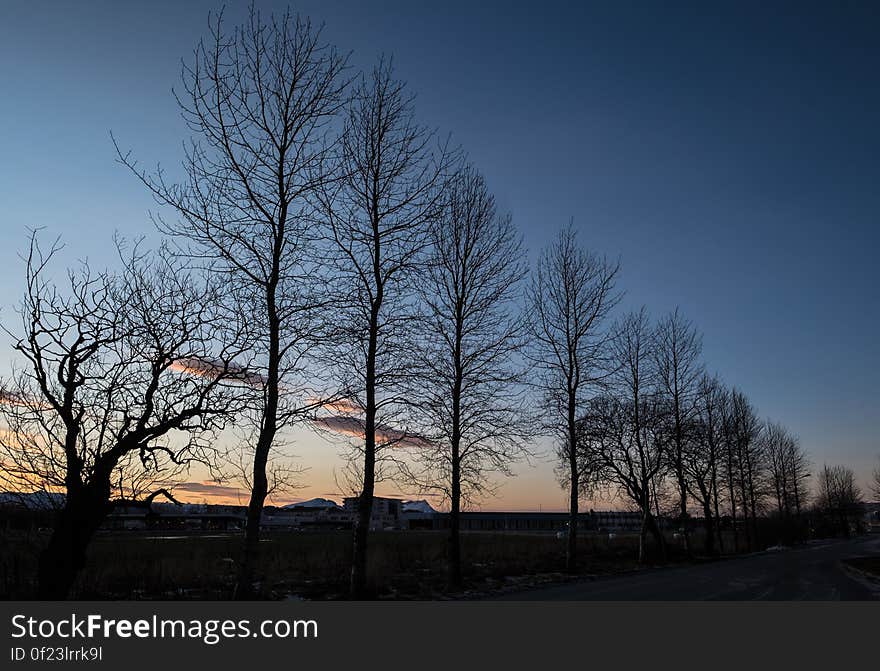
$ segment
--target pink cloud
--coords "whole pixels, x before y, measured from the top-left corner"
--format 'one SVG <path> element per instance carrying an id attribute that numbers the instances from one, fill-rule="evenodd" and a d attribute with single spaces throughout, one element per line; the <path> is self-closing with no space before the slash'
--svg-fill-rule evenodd
<path id="1" fill-rule="evenodd" d="M 334 415 L 313 420 L 313 424 L 323 429 L 336 433 L 362 439 L 365 437 L 364 419 L 346 415 Z M 425 438 L 377 423 L 376 430 L 376 439 L 379 444 L 394 444 L 399 446 L 420 447 L 427 447 L 430 443 Z"/>
<path id="2" fill-rule="evenodd" d="M 226 371 L 228 379 L 240 382 L 248 386 L 259 387 L 264 384 L 265 379 L 262 375 L 248 371 L 246 367 L 211 359 L 195 357 L 186 357 L 176 361 L 169 366 L 169 369 L 201 377 L 214 377 Z"/>

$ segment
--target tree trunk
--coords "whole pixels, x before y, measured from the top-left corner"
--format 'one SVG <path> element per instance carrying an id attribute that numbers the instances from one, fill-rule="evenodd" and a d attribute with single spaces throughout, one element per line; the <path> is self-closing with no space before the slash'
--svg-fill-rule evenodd
<path id="1" fill-rule="evenodd" d="M 718 488 L 718 479 L 717 468 L 714 464 L 712 470 L 711 493 L 714 510 L 714 514 L 719 554 L 724 555 L 724 545 L 721 524 L 720 508 Z"/>
<path id="2" fill-rule="evenodd" d="M 691 552 L 689 536 L 690 532 L 689 517 L 687 507 L 687 486 L 684 474 L 682 473 L 677 477 L 679 478 L 680 500 L 680 509 L 679 514 L 683 548 L 687 557 L 691 557 Z"/>
<path id="3" fill-rule="evenodd" d="M 461 470 L 461 407 L 463 376 L 462 357 L 462 334 L 463 324 L 462 307 L 460 303 L 456 306 L 456 329 L 453 356 L 455 371 L 452 392 L 451 471 L 451 501 L 448 569 L 448 586 L 450 590 L 457 590 L 462 585 L 460 541 Z"/>
<path id="4" fill-rule="evenodd" d="M 642 518 L 642 522 L 639 535 L 638 558 L 639 564 L 644 564 L 646 557 L 646 548 L 647 526 L 647 520 L 649 513 L 643 510 Z"/>
<path id="5" fill-rule="evenodd" d="M 267 288 L 266 303 L 269 326 L 269 355 L 267 375 L 266 399 L 261 426 L 254 454 L 252 485 L 247 514 L 244 547 L 238 579 L 234 594 L 235 600 L 245 600 L 255 598 L 254 582 L 255 572 L 259 557 L 259 546 L 262 513 L 268 491 L 268 484 L 266 470 L 269 456 L 277 429 L 277 415 L 279 399 L 280 351 L 280 326 L 275 299 L 274 283 Z"/>
<path id="6" fill-rule="evenodd" d="M 681 421 L 679 407 L 680 401 L 676 387 L 675 432 L 676 454 L 676 477 L 679 490 L 679 514 L 682 537 L 683 548 L 687 556 L 691 557 L 691 552 L 689 540 L 689 520 L 687 506 L 687 483 L 683 463 L 683 443 Z"/>
<path id="7" fill-rule="evenodd" d="M 271 438 L 268 446 L 262 446 L 263 440 L 258 441 L 258 446 L 255 450 L 253 480 L 247 515 L 243 555 L 234 596 L 235 600 L 246 600 L 255 598 L 256 594 L 254 587 L 255 570 L 259 559 L 259 547 L 262 512 L 268 491 L 266 468 Z"/>
<path id="8" fill-rule="evenodd" d="M 460 588 L 462 584 L 460 541 L 460 505 L 461 495 L 460 466 L 457 446 L 453 446 L 452 473 L 452 491 L 450 515 L 450 525 L 448 571 L 448 586 L 452 591 Z"/>
<path id="9" fill-rule="evenodd" d="M 704 516 L 705 534 L 706 535 L 704 548 L 707 556 L 716 556 L 715 543 L 715 524 L 712 511 L 710 495 L 707 492 L 703 507 Z"/>
<path id="10" fill-rule="evenodd" d="M 576 573 L 578 568 L 577 561 L 577 544 L 579 501 L 579 471 L 577 461 L 576 446 L 574 430 L 573 410 L 570 414 L 569 447 L 570 493 L 569 525 L 566 556 L 566 570 L 570 573 Z"/>
<path id="11" fill-rule="evenodd" d="M 383 294 L 379 271 L 378 231 L 373 231 L 377 241 L 375 250 L 374 269 L 376 277 L 377 296 L 371 307 L 365 373 L 365 393 L 366 397 L 365 418 L 365 440 L 363 486 L 358 505 L 358 515 L 354 530 L 353 555 L 350 584 L 350 591 L 352 599 L 362 599 L 366 597 L 367 581 L 367 549 L 375 487 L 376 441 L 376 366 L 379 330 L 379 314 Z"/>
<path id="12" fill-rule="evenodd" d="M 746 478 L 746 474 L 741 467 L 744 462 L 742 455 L 742 451 L 740 447 L 739 470 L 739 482 L 742 502 L 743 518 L 743 528 L 745 532 L 746 549 L 750 551 L 754 549 L 749 520 L 749 511 Z"/>
<path id="13" fill-rule="evenodd" d="M 751 519 L 752 529 L 752 537 L 754 541 L 754 549 L 760 549 L 760 542 L 757 524 L 756 495 L 752 468 L 751 459 L 747 458 L 749 489 L 749 499 Z"/>
<path id="14" fill-rule="evenodd" d="M 358 502 L 358 513 L 354 531 L 353 554 L 353 560 L 351 573 L 350 590 L 352 599 L 361 599 L 366 598 L 367 585 L 367 549 L 375 487 L 375 406 L 370 413 L 368 409 L 365 424 L 366 428 L 364 474 L 363 489 Z M 372 395 L 368 391 L 368 397 Z"/>
<path id="15" fill-rule="evenodd" d="M 577 386 L 569 380 L 567 392 L 567 454 L 569 463 L 570 485 L 569 522 L 566 556 L 566 572 L 571 573 L 577 573 L 577 544 L 579 501 L 579 473 L 577 449 L 577 429 L 576 420 Z"/>
<path id="16" fill-rule="evenodd" d="M 663 534 L 660 530 L 660 526 L 658 525 L 657 521 L 651 513 L 650 508 L 644 514 L 642 524 L 642 535 L 644 536 L 646 531 L 649 532 L 654 539 L 654 543 L 660 553 L 660 560 L 666 562 L 666 542 L 663 538 Z M 638 561 L 643 561 L 648 556 L 646 551 L 645 556 Z"/>
<path id="17" fill-rule="evenodd" d="M 734 548 L 733 551 L 735 555 L 739 550 L 739 536 L 737 527 L 735 489 L 734 478 L 732 464 L 732 454 L 728 445 L 727 464 L 727 474 L 730 503 L 730 508 L 733 531 Z"/>
<path id="18" fill-rule="evenodd" d="M 69 598 L 74 582 L 85 565 L 87 548 L 97 530 L 103 522 L 108 512 L 109 484 L 104 487 L 93 485 L 81 488 L 78 493 L 68 496 L 56 520 L 49 543 L 40 555 L 38 567 L 38 597 L 42 600 L 61 600 Z"/>
<path id="19" fill-rule="evenodd" d="M 372 502 L 374 490 L 374 484 L 367 485 L 366 482 L 358 501 L 358 514 L 354 531 L 353 558 L 350 585 L 351 598 L 356 599 L 366 599 L 367 585 L 367 548 L 372 509 Z"/>
<path id="20" fill-rule="evenodd" d="M 660 553 L 661 561 L 665 563 L 667 559 L 667 553 L 665 540 L 659 526 L 658 522 L 649 511 L 646 518 L 647 524 L 647 528 L 653 537 Z"/>

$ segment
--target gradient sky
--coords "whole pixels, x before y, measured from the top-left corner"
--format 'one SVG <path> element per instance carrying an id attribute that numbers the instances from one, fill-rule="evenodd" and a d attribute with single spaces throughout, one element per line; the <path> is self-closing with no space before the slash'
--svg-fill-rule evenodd
<path id="1" fill-rule="evenodd" d="M 368 68 L 381 52 L 394 55 L 399 74 L 417 92 L 419 117 L 461 143 L 536 251 L 572 216 L 587 246 L 622 260 L 621 287 L 627 291 L 624 308 L 646 304 L 656 317 L 678 305 L 703 331 L 708 366 L 748 393 L 762 415 L 781 421 L 799 435 L 815 463 L 846 463 L 865 481 L 880 448 L 876 434 L 878 354 L 878 265 L 880 194 L 880 7 L 875 3 L 655 3 L 564 3 L 544 2 L 299 2 L 294 8 L 326 24 L 326 38 L 353 52 L 352 65 Z M 178 82 L 180 58 L 189 55 L 217 2 L 28 2 L 3 0 L 0 11 L 0 319 L 14 324 L 11 308 L 21 290 L 20 251 L 29 226 L 64 236 L 67 259 L 87 257 L 96 264 L 108 263 L 111 233 L 155 235 L 146 215 L 153 203 L 132 176 L 114 162 L 110 130 L 148 166 L 160 161 L 174 173 L 185 133 L 169 89 Z M 509 481 L 485 509 L 564 509 L 566 499 L 545 462 Z M 302 435 L 295 450 L 311 469 L 297 498 L 334 494 L 335 448 L 323 439 Z M 231 3 L 226 13 L 233 22 L 244 15 L 245 3 Z"/>

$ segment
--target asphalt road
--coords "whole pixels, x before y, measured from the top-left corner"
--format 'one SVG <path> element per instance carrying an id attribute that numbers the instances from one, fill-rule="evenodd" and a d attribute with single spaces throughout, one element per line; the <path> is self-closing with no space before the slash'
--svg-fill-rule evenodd
<path id="1" fill-rule="evenodd" d="M 832 600 L 865 600 L 880 599 L 880 585 L 843 566 L 841 560 L 857 556 L 880 555 L 880 536 L 874 535 L 853 540 L 816 542 L 798 548 L 764 552 L 738 558 L 684 567 L 647 570 L 626 575 L 583 581 L 507 594 L 500 598 L 506 600 Z"/>

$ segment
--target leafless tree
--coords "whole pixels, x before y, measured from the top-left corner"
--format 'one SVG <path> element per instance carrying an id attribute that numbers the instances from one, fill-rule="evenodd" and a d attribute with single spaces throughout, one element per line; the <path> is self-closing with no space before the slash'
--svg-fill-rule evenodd
<path id="1" fill-rule="evenodd" d="M 589 478 L 600 485 L 608 485 L 628 498 L 641 513 L 643 522 L 640 534 L 639 562 L 647 558 L 646 535 L 651 532 L 661 552 L 665 555 L 665 544 L 655 513 L 657 480 L 667 469 L 667 428 L 670 412 L 668 401 L 657 390 L 653 331 L 646 310 L 625 316 L 615 327 L 611 348 L 615 370 L 609 392 L 593 398 L 587 405 L 586 411 L 579 423 L 579 454 Z"/>
<path id="2" fill-rule="evenodd" d="M 880 502 L 880 462 L 878 465 L 873 469 L 872 478 L 872 483 L 871 485 L 874 496 Z"/>
<path id="3" fill-rule="evenodd" d="M 760 437 L 763 426 L 752 405 L 744 393 L 734 388 L 731 393 L 726 426 L 727 457 L 725 474 L 731 494 L 731 508 L 735 523 L 736 506 L 738 501 L 743 519 L 747 546 L 751 549 L 757 548 L 758 540 L 757 518 L 765 492 L 764 479 L 766 472 L 763 452 L 760 445 Z"/>
<path id="4" fill-rule="evenodd" d="M 139 170 L 129 155 L 120 153 L 120 159 L 139 176 L 160 204 L 173 208 L 176 221 L 157 220 L 160 230 L 180 241 L 182 252 L 224 278 L 234 309 L 246 314 L 255 341 L 253 435 L 247 527 L 236 598 L 252 596 L 262 511 L 269 487 L 267 469 L 283 428 L 308 416 L 326 394 L 309 359 L 324 332 L 322 265 L 315 250 L 317 231 L 312 196 L 332 178 L 325 167 L 331 147 L 330 127 L 346 100 L 345 58 L 322 42 L 321 29 L 288 11 L 265 21 L 252 6 L 247 22 L 227 33 L 220 13 L 211 23 L 210 37 L 200 43 L 182 73 L 183 92 L 176 99 L 192 135 L 183 166 L 186 177 L 182 183 L 169 183 L 161 170 L 151 175 Z"/>
<path id="5" fill-rule="evenodd" d="M 410 403 L 403 390 L 412 375 L 413 329 L 415 321 L 415 280 L 429 241 L 429 227 L 440 219 L 444 182 L 453 157 L 445 144 L 438 142 L 434 133 L 415 122 L 413 99 L 401 81 L 395 80 L 391 61 L 384 59 L 357 83 L 340 141 L 336 179 L 320 192 L 321 214 L 329 221 L 336 277 L 332 289 L 339 328 L 336 339 L 337 346 L 329 356 L 343 380 L 351 387 L 350 403 L 360 411 L 355 434 L 361 441 L 351 444 L 360 484 L 358 519 L 355 525 L 351 589 L 354 598 L 365 596 L 368 538 L 377 473 L 381 477 L 383 455 L 390 455 L 390 448 L 406 443 L 407 430 L 394 427 L 406 422 Z"/>
<path id="6" fill-rule="evenodd" d="M 861 492 L 856 483 L 855 475 L 852 469 L 838 465 L 829 467 L 826 463 L 820 471 L 816 504 L 818 509 L 832 520 L 837 531 L 849 538 L 852 524 L 860 516 L 862 499 Z"/>
<path id="7" fill-rule="evenodd" d="M 688 437 L 683 445 L 682 462 L 686 484 L 690 493 L 702 507 L 705 530 L 705 553 L 710 556 L 716 553 L 715 544 L 717 539 L 719 551 L 723 552 L 723 540 L 719 530 L 720 500 L 723 495 L 719 490 L 719 478 L 724 456 L 724 413 L 728 399 L 727 392 L 719 378 L 703 373 L 697 383 L 694 418 L 689 421 L 689 430 L 681 432 Z"/>
<path id="8" fill-rule="evenodd" d="M 679 515 L 685 549 L 689 554 L 688 493 L 689 488 L 686 462 L 687 443 L 692 439 L 687 430 L 697 425 L 695 419 L 700 378 L 703 372 L 703 367 L 700 361 L 702 350 L 702 340 L 694 324 L 683 316 L 677 308 L 657 325 L 655 354 L 660 390 L 668 397 L 671 410 L 670 422 L 671 446 L 669 457 L 678 488 L 679 502 Z"/>
<path id="9" fill-rule="evenodd" d="M 809 473 L 809 461 L 795 436 L 779 423 L 767 421 L 761 436 L 761 444 L 766 456 L 770 480 L 779 516 L 789 518 L 794 515 L 800 515 L 806 496 L 804 480 Z"/>
<path id="10" fill-rule="evenodd" d="M 542 254 L 534 271 L 528 295 L 530 345 L 527 355 L 536 368 L 545 414 L 547 427 L 557 437 L 557 454 L 561 467 L 567 471 L 566 483 L 569 489 L 569 526 L 566 566 L 569 571 L 577 571 L 577 532 L 582 460 L 578 459 L 578 437 L 577 422 L 587 408 L 588 391 L 607 376 L 607 334 L 603 329 L 605 318 L 618 301 L 614 286 L 619 266 L 579 246 L 575 229 L 570 224 Z"/>
<path id="11" fill-rule="evenodd" d="M 33 236 L 27 257 L 25 294 L 21 307 L 21 331 L 11 334 L 24 364 L 11 379 L 4 382 L 0 414 L 7 428 L 0 439 L 0 476 L 6 489 L 64 494 L 51 538 L 39 561 L 39 593 L 42 598 L 65 599 L 85 561 L 86 548 L 106 516 L 117 503 L 149 505 L 156 496 L 172 497 L 169 488 L 195 461 L 210 465 L 215 462 L 210 440 L 236 409 L 241 369 L 233 361 L 237 336 L 226 340 L 230 324 L 215 311 L 216 289 L 185 273 L 170 259 L 132 252 L 119 273 L 94 272 L 86 265 L 69 272 L 66 287 L 49 281 L 51 259 L 58 249 L 57 244 L 44 254 Z M 190 361 L 211 361 L 211 367 L 193 375 Z"/>
<path id="12" fill-rule="evenodd" d="M 491 491 L 490 474 L 509 474 L 512 462 L 525 455 L 524 444 L 527 411 L 523 404 L 522 365 L 516 357 L 522 343 L 522 322 L 517 305 L 519 285 L 526 272 L 521 241 L 508 215 L 500 215 L 481 175 L 471 167 L 462 168 L 448 183 L 441 219 L 431 228 L 429 257 L 420 293 L 426 309 L 421 360 L 417 363 L 417 387 L 412 393 L 420 399 L 419 412 L 427 442 L 418 452 L 415 467 L 406 469 L 407 478 L 423 490 L 439 492 L 450 505 L 449 584 L 453 589 L 461 586 L 460 515 L 462 503 Z"/>
<path id="13" fill-rule="evenodd" d="M 732 393 L 729 389 L 725 396 L 725 401 L 721 407 L 723 457 L 721 467 L 721 473 L 722 487 L 725 491 L 733 535 L 733 551 L 738 552 L 740 548 L 739 533 L 739 527 L 737 522 L 738 498 L 738 489 L 736 483 L 739 464 L 737 457 L 737 446 L 735 430 L 735 423 L 732 398 Z"/>

